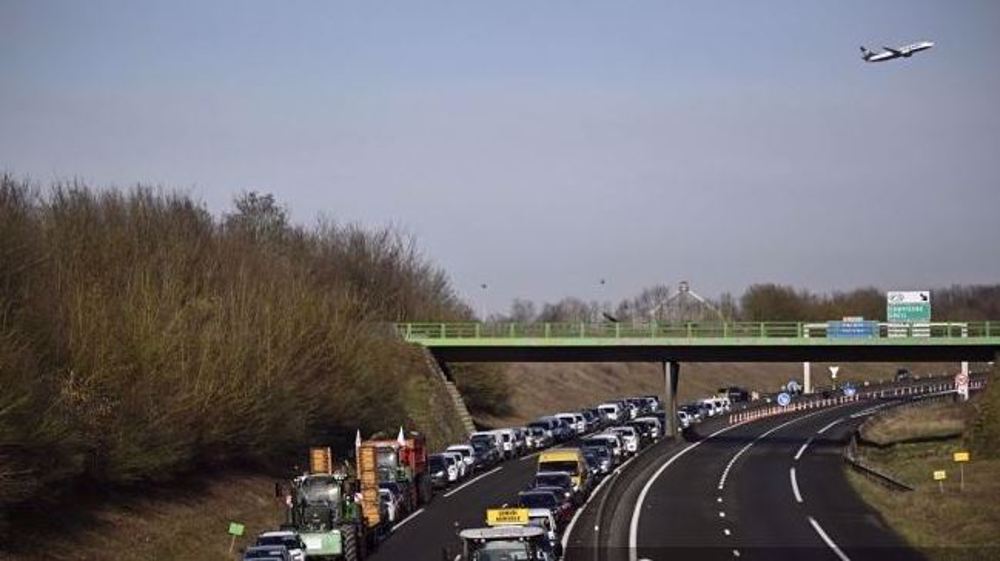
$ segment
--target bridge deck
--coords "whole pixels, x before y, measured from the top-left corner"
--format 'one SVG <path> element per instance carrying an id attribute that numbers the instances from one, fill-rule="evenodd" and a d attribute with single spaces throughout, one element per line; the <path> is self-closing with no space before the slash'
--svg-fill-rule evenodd
<path id="1" fill-rule="evenodd" d="M 959 322 L 920 324 L 894 324 L 870 322 L 865 329 L 853 332 L 843 330 L 839 323 L 777 322 L 736 322 L 732 323 L 638 324 L 608 323 L 595 324 L 577 323 L 405 323 L 394 326 L 405 341 L 426 346 L 440 358 L 451 361 L 647 361 L 674 360 L 716 362 L 826 360 L 861 361 L 908 361 L 992 360 L 1000 346 L 1000 322 Z"/>

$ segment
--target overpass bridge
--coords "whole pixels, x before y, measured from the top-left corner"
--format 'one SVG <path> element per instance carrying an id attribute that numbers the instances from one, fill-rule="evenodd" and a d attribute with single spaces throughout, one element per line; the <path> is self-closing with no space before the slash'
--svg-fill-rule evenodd
<path id="1" fill-rule="evenodd" d="M 1000 321 L 896 323 L 864 322 L 864 329 L 854 330 L 842 328 L 847 322 L 797 322 L 579 323 L 400 323 L 393 326 L 405 341 L 425 347 L 446 371 L 448 362 L 655 362 L 664 364 L 666 402 L 674 408 L 680 362 L 993 362 L 1000 349 Z"/>

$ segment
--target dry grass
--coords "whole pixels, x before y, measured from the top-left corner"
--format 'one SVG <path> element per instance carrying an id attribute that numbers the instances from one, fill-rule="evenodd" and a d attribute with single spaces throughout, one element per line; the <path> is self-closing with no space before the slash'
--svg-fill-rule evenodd
<path id="1" fill-rule="evenodd" d="M 86 514 L 63 515 L 57 512 L 34 530 L 20 535 L 24 544 L 32 546 L 30 551 L 9 553 L 9 561 L 143 561 L 154 559 L 185 561 L 216 561 L 237 558 L 239 548 L 245 547 L 262 531 L 276 528 L 283 520 L 284 510 L 273 498 L 274 480 L 263 475 L 235 475 L 211 479 L 187 482 L 183 489 L 158 491 L 155 496 L 132 495 L 126 499 L 108 502 L 88 510 Z M 229 554 L 230 538 L 226 532 L 231 521 L 246 524 L 245 536 L 237 539 L 234 554 Z"/>
<path id="2" fill-rule="evenodd" d="M 951 403 L 938 402 L 915 407 L 903 407 L 891 410 L 873 419 L 862 427 L 861 436 L 865 441 L 881 446 L 923 439 L 936 439 L 961 436 L 975 414 L 975 409 L 968 404 L 960 405 Z"/>
<path id="3" fill-rule="evenodd" d="M 996 506 L 1000 498 L 1000 460 L 975 458 L 965 465 L 965 491 L 960 491 L 959 467 L 952 459 L 953 452 L 969 450 L 962 437 L 933 442 L 904 442 L 881 448 L 862 446 L 858 450 L 866 461 L 915 487 L 914 492 L 902 492 L 889 490 L 853 472 L 848 475 L 852 483 L 865 500 L 879 511 L 887 522 L 913 546 L 935 561 L 996 558 L 990 556 L 1000 551 L 1000 512 Z M 876 436 L 888 442 L 937 437 L 944 427 L 958 426 L 960 430 L 968 426 L 974 415 L 974 408 L 969 404 L 939 403 L 890 413 L 872 423 Z M 943 493 L 932 475 L 935 470 L 946 470 L 948 475 Z"/>

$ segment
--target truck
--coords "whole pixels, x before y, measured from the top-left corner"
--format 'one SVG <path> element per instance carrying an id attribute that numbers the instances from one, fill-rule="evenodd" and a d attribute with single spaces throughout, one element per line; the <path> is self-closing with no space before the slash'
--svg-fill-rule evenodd
<path id="1" fill-rule="evenodd" d="M 373 523 L 378 515 L 379 496 L 378 491 L 380 483 L 393 483 L 401 491 L 403 512 L 407 513 L 415 511 L 421 506 L 428 503 L 432 497 L 432 483 L 428 467 L 428 455 L 424 436 L 413 433 L 406 437 L 401 429 L 399 438 L 392 440 L 369 440 L 360 442 L 358 446 L 358 472 L 361 483 L 362 505 L 366 518 Z"/>
<path id="2" fill-rule="evenodd" d="M 310 472 L 294 479 L 287 499 L 288 519 L 281 529 L 298 532 L 306 546 L 306 558 L 342 561 L 361 561 L 390 530 L 388 518 L 377 498 L 378 492 L 375 485 L 376 502 L 372 505 L 359 504 L 358 498 L 364 494 L 366 485 L 345 469 L 335 470 L 330 448 L 316 447 L 310 450 Z M 374 463 L 374 456 L 369 460 Z"/>

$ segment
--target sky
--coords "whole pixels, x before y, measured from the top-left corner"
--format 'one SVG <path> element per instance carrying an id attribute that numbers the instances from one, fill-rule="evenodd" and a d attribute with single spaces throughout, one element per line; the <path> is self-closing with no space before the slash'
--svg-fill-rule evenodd
<path id="1" fill-rule="evenodd" d="M 739 294 L 749 283 L 776 282 L 822 291 L 873 285 L 892 290 L 1000 281 L 1000 2 L 984 1 L 517 1 L 172 1 L 166 2 L 0 0 L 0 170 L 41 183 L 77 178 L 97 186 L 156 185 L 187 192 L 221 214 L 242 190 L 270 192 L 287 205 L 295 221 L 308 226 L 321 217 L 373 226 L 393 225 L 414 236 L 425 255 L 449 272 L 459 293 L 480 312 L 503 312 L 515 297 L 551 302 L 567 295 L 609 302 L 630 296 L 646 286 L 687 280 L 700 295 Z M 866 65 L 857 47 L 892 46 L 933 39 L 936 48 L 904 60 Z"/>

